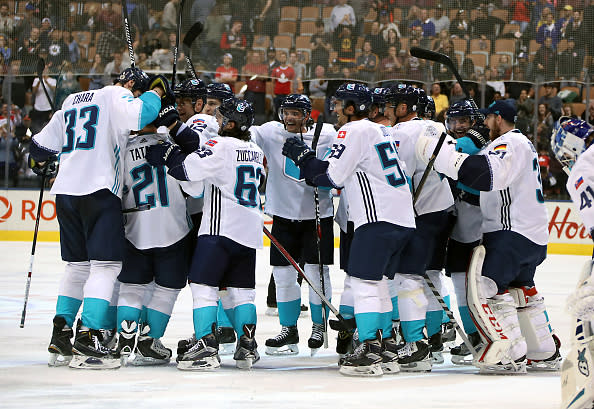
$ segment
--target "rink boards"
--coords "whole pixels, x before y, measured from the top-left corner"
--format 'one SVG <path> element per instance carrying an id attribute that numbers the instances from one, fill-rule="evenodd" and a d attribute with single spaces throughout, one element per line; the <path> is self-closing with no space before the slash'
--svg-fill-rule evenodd
<path id="1" fill-rule="evenodd" d="M 577 210 L 570 201 L 546 201 L 549 219 L 549 240 L 548 251 L 552 254 L 592 255 L 592 240 L 581 221 Z M 0 241 L 32 241 L 39 197 L 39 191 L 33 190 L 5 190 L 0 192 Z M 38 241 L 59 241 L 59 229 L 57 220 L 55 203 L 53 195 L 45 194 L 41 206 Z M 338 247 L 338 226 L 334 223 L 335 235 L 335 246 Z M 266 215 L 265 223 L 270 227 L 271 219 Z M 269 245 L 269 241 L 265 237 L 265 245 Z"/>

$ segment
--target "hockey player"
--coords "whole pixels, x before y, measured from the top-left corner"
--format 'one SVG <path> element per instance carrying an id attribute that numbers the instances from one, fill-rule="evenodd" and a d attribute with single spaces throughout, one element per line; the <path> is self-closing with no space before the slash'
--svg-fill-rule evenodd
<path id="1" fill-rule="evenodd" d="M 514 127 L 517 110 L 505 101 L 496 101 L 487 108 L 485 123 L 490 130 L 490 142 L 479 154 L 471 155 L 457 151 L 455 144 L 445 141 L 433 165 L 437 171 L 474 189 L 481 191 L 480 200 L 483 240 L 486 256 L 481 245 L 475 250 L 467 281 L 467 297 L 471 313 L 485 344 L 473 363 L 484 373 L 502 372 L 511 374 L 526 373 L 526 368 L 550 370 L 558 369 L 560 361 L 558 338 L 553 335 L 542 296 L 536 290 L 534 280 L 535 269 L 545 259 L 548 238 L 546 210 L 542 193 L 537 153 L 529 139 Z M 428 162 L 437 142 L 435 138 L 422 136 L 417 146 L 418 155 Z"/>
<path id="2" fill-rule="evenodd" d="M 450 233 L 447 243 L 445 273 L 452 279 L 458 307 L 464 329 L 470 341 L 475 347 L 479 345 L 481 338 L 471 318 L 466 299 L 466 273 L 472 254 L 473 249 L 480 244 L 482 219 L 479 200 L 479 191 L 467 187 L 457 181 L 451 181 L 450 185 L 455 197 L 454 211 L 455 221 Z M 460 100 L 449 107 L 446 113 L 446 127 L 450 135 L 456 139 L 456 150 L 471 154 L 476 154 L 489 143 L 489 129 L 479 124 L 483 121 L 482 116 L 469 100 Z M 452 363 L 457 364 L 472 364 L 472 356 L 467 346 L 463 343 L 450 350 Z M 469 132 L 473 133 L 474 138 L 468 137 Z"/>
<path id="3" fill-rule="evenodd" d="M 169 174 L 179 180 L 204 181 L 205 189 L 205 210 L 189 275 L 190 286 L 194 301 L 194 324 L 195 336 L 198 342 L 178 358 L 178 370 L 204 370 L 218 368 L 220 364 L 216 331 L 217 302 L 220 296 L 224 309 L 231 320 L 239 338 L 234 357 L 238 368 L 249 368 L 259 360 L 255 335 L 256 324 L 255 293 L 255 263 L 256 249 L 262 247 L 262 230 L 263 226 L 258 189 L 263 172 L 263 153 L 250 139 L 249 128 L 254 122 L 254 108 L 247 102 L 231 98 L 224 101 L 216 111 L 216 117 L 219 124 L 219 136 L 208 141 L 199 149 L 189 155 L 182 152 L 177 146 L 166 143 L 149 147 L 146 159 L 154 166 L 167 165 Z M 182 133 L 194 132 L 187 128 Z M 184 135 L 177 135 L 183 140 Z"/>
<path id="4" fill-rule="evenodd" d="M 388 92 L 388 88 L 377 87 L 373 89 L 373 102 L 371 110 L 370 109 L 369 119 L 374 122 L 386 126 L 391 126 L 389 119 L 384 115 L 385 101 L 386 103 L 385 97 Z"/>
<path id="5" fill-rule="evenodd" d="M 167 138 L 167 134 L 156 134 L 157 128 L 150 123 L 135 137 L 130 140 L 126 148 L 124 167 L 123 207 L 130 210 L 125 219 L 126 242 L 122 270 L 118 278 L 120 282 L 117 313 L 118 333 L 118 350 L 124 358 L 134 351 L 134 359 L 128 362 L 133 365 L 155 365 L 169 363 L 171 350 L 164 347 L 160 340 L 164 333 L 180 290 L 185 286 L 192 252 L 190 231 L 192 226 L 186 211 L 186 200 L 181 188 L 191 195 L 202 195 L 203 188 L 201 184 L 178 181 L 168 174 L 164 166 L 152 167 L 145 159 L 146 150 L 149 146 Z M 143 308 L 147 316 L 139 329 L 139 322 Z M 133 211 L 148 205 L 150 209 L 142 211 Z M 147 302 L 143 302 L 146 291 L 150 292 Z"/>
<path id="6" fill-rule="evenodd" d="M 222 101 L 226 99 L 234 96 L 233 92 L 228 84 L 222 83 L 212 83 L 207 86 L 207 97 L 203 112 L 206 115 L 214 116 L 216 108 L 221 105 Z"/>
<path id="7" fill-rule="evenodd" d="M 432 357 L 428 343 L 422 331 L 426 325 L 428 337 L 441 333 L 442 308 L 428 288 L 423 277 L 428 274 L 438 290 L 442 290 L 440 275 L 441 266 L 430 265 L 435 252 L 444 246 L 441 241 L 448 226 L 448 215 L 446 210 L 453 205 L 453 198 L 447 181 L 442 179 L 434 170 L 429 175 L 415 205 L 415 217 L 416 228 L 413 238 L 406 246 L 404 252 L 407 256 L 402 258 L 396 267 L 394 279 L 397 291 L 400 322 L 405 343 L 398 351 L 400 368 L 405 371 L 430 371 L 432 367 Z M 391 132 L 401 158 L 406 163 L 412 191 L 416 191 L 427 165 L 415 156 L 415 146 L 418 139 L 424 133 L 439 135 L 442 131 L 436 122 L 423 120 L 416 115 L 420 110 L 419 100 L 424 100 L 424 94 L 411 86 L 393 86 L 386 97 L 387 102 L 385 112 L 392 122 Z"/>
<path id="8" fill-rule="evenodd" d="M 139 130 L 155 119 L 161 107 L 161 98 L 174 98 L 165 77 L 156 76 L 150 84 L 148 76 L 140 69 L 130 68 L 123 71 L 115 85 L 96 90 L 72 94 L 64 102 L 61 110 L 55 113 L 47 126 L 34 137 L 30 149 L 30 167 L 38 170 L 60 155 L 60 168 L 51 192 L 56 194 L 56 209 L 60 230 L 61 258 L 66 262 L 65 275 L 61 282 L 54 320 L 54 329 L 49 348 L 51 365 L 68 363 L 74 351 L 75 357 L 69 364 L 74 368 L 116 368 L 120 366 L 119 359 L 101 343 L 103 337 L 100 330 L 115 328 L 115 323 L 108 313 L 115 282 L 121 268 L 124 244 L 124 229 L 121 212 L 124 152 L 130 130 Z M 78 323 L 73 349 L 70 340 L 74 321 L 81 303 L 83 303 L 82 317 Z M 57 361 L 59 355 L 64 359 Z M 150 87 L 152 91 L 144 92 Z"/>
<path id="9" fill-rule="evenodd" d="M 289 158 L 281 155 L 282 146 L 287 138 L 296 137 L 310 146 L 313 138 L 312 122 L 310 117 L 312 106 L 308 96 L 292 94 L 286 97 L 280 107 L 280 116 L 282 123 L 273 121 L 251 128 L 252 138 L 264 152 L 267 158 L 268 170 L 265 212 L 273 217 L 272 233 L 295 259 L 301 259 L 305 262 L 304 271 L 313 283 L 320 283 L 320 277 L 315 236 L 316 229 L 313 187 L 307 186 L 298 169 Z M 279 335 L 266 341 L 266 353 L 272 355 L 283 354 L 297 354 L 299 341 L 297 322 L 301 309 L 301 290 L 297 281 L 297 275 L 294 269 L 276 248 L 271 248 L 270 257 L 276 288 L 276 297 L 280 323 L 282 327 Z M 328 265 L 333 264 L 334 244 L 332 221 L 333 213 L 332 195 L 329 190 L 319 190 L 321 236 L 321 261 L 323 265 L 325 288 L 325 297 L 330 298 L 332 293 Z M 323 335 L 322 302 L 311 288 L 309 294 L 312 322 L 312 334 L 307 343 L 313 354 L 323 345 Z M 317 152 L 321 158 L 328 152 L 336 132 L 330 124 L 324 124 L 319 140 Z"/>
<path id="10" fill-rule="evenodd" d="M 391 305 L 385 272 L 393 271 L 391 264 L 396 263 L 403 249 L 413 233 L 415 224 L 411 197 L 403 167 L 404 163 L 400 161 L 393 141 L 385 128 L 368 120 L 372 99 L 371 91 L 363 84 L 345 83 L 336 90 L 334 103 L 340 129 L 335 139 L 330 157 L 324 161 L 317 159 L 314 152 L 297 137 L 289 138 L 283 147 L 283 154 L 291 158 L 302 171 L 308 184 L 337 188 L 342 188 L 349 205 L 348 214 L 355 228 L 348 264 L 348 273 L 354 299 L 354 310 L 360 344 L 352 353 L 344 356 L 339 363 L 341 374 L 356 376 L 377 376 L 383 373 L 382 367 L 384 347 L 382 343 L 382 332 L 390 332 Z M 386 316 L 389 320 L 386 329 Z"/>
<path id="11" fill-rule="evenodd" d="M 593 347 L 591 343 L 594 334 L 591 323 L 594 319 L 593 310 L 594 287 L 590 280 L 593 262 L 591 258 L 585 263 L 575 292 L 568 297 L 568 309 L 572 314 L 575 320 L 575 331 L 572 327 L 572 347 L 562 364 L 562 409 L 581 409 L 592 408 L 594 399 L 594 376 L 591 371 L 594 364 Z M 592 167 L 594 151 L 591 147 L 594 139 L 594 129 L 586 122 L 577 118 L 561 117 L 556 124 L 551 140 L 552 151 L 569 174 L 567 189 L 574 203 L 578 208 L 586 229 L 590 232 L 590 236 L 594 238 L 594 214 L 592 204 L 593 199 L 594 173 Z"/>

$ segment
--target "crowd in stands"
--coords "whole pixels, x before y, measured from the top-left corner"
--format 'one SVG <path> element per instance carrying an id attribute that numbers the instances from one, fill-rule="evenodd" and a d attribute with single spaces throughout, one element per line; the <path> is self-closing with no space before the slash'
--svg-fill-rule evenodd
<path id="1" fill-rule="evenodd" d="M 328 99 L 344 79 L 361 81 L 373 86 L 387 86 L 403 80 L 426 88 L 436 101 L 438 117 L 442 118 L 449 104 L 465 96 L 447 67 L 410 56 L 410 47 L 428 48 L 449 55 L 468 83 L 471 95 L 483 107 L 494 100 L 504 99 L 517 106 L 519 128 L 534 140 L 541 157 L 545 193 L 552 198 L 563 194 L 564 176 L 555 160 L 550 160 L 548 142 L 554 122 L 562 114 L 580 116 L 594 122 L 594 102 L 590 101 L 590 74 L 594 66 L 594 42 L 588 37 L 594 30 L 594 0 L 569 0 L 553 2 L 545 0 L 264 0 L 192 0 L 182 14 L 182 34 L 196 21 L 204 22 L 205 29 L 192 47 L 192 61 L 204 80 L 228 83 L 236 93 L 255 103 L 258 124 L 271 119 L 286 94 L 297 92 L 311 95 L 316 110 L 331 118 Z M 10 163 L 10 179 L 16 184 L 27 169 L 19 162 L 27 140 L 26 129 L 36 132 L 47 121 L 51 108 L 36 76 L 39 56 L 46 62 L 44 80 L 57 106 L 72 92 L 103 87 L 130 64 L 125 40 L 121 2 L 50 0 L 0 1 L 0 73 L 4 81 L 10 81 L 12 108 L 9 116 L 5 104 L 0 117 L 0 176 L 4 176 L 6 157 Z M 149 72 L 171 72 L 181 0 L 127 0 L 136 65 Z M 184 52 L 180 48 L 177 71 L 183 74 L 186 68 Z M 15 142 L 8 139 L 11 132 L 3 131 L 10 115 Z"/>

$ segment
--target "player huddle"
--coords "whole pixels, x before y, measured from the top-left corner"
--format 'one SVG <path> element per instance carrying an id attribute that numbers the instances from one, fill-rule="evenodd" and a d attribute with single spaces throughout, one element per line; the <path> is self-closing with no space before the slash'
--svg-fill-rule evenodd
<path id="1" fill-rule="evenodd" d="M 333 102 L 338 123 L 314 131 L 309 98 L 290 94 L 279 109 L 280 120 L 253 127 L 254 110 L 250 103 L 237 99 L 225 84 L 206 85 L 198 79 L 186 80 L 172 89 L 164 76 L 149 77 L 136 67 L 124 71 L 115 86 L 70 96 L 48 124 L 32 141 L 30 164 L 40 174 L 59 157 L 60 167 L 54 185 L 65 273 L 60 286 L 50 347 L 50 365 L 68 365 L 75 368 L 118 368 L 123 361 L 137 366 L 168 363 L 173 353 L 160 342 L 179 292 L 188 282 L 193 296 L 193 336 L 178 343 L 177 358 L 179 370 L 202 370 L 220 367 L 220 354 L 231 352 L 239 368 L 251 368 L 259 359 L 256 340 L 255 273 L 256 249 L 262 247 L 262 210 L 273 218 L 272 235 L 302 267 L 309 282 L 325 284 L 316 288 L 327 300 L 310 290 L 312 332 L 307 344 L 313 353 L 322 346 L 326 330 L 324 304 L 332 295 L 328 265 L 333 264 L 333 219 L 340 225 L 340 267 L 346 272 L 336 328 L 340 373 L 355 376 L 375 376 L 402 371 L 429 371 L 443 361 L 442 352 L 456 325 L 447 318 L 441 305 L 449 305 L 445 276 L 452 278 L 466 341 L 451 349 L 452 363 L 476 365 L 481 372 L 513 374 L 560 368 L 559 342 L 548 320 L 544 300 L 535 288 L 534 273 L 546 256 L 548 232 L 537 154 L 530 141 L 514 127 L 516 109 L 500 100 L 480 112 L 472 100 L 462 100 L 448 108 L 445 125 L 431 120 L 433 101 L 421 89 L 405 85 L 369 90 L 364 84 L 346 83 L 337 89 Z M 270 254 L 281 333 L 265 342 L 267 354 L 297 354 L 299 339 L 296 323 L 302 309 L 297 271 L 274 246 Z M 552 141 L 558 158 L 576 157 L 589 146 L 592 129 L 583 121 L 562 117 Z M 572 198 L 580 201 L 587 225 L 593 199 L 588 168 L 579 159 L 570 178 Z M 335 213 L 331 194 L 340 190 L 340 204 Z M 263 210 L 260 195 L 266 179 L 266 202 Z M 589 269 L 581 289 L 588 289 Z M 82 303 L 81 319 L 74 322 Z"/>

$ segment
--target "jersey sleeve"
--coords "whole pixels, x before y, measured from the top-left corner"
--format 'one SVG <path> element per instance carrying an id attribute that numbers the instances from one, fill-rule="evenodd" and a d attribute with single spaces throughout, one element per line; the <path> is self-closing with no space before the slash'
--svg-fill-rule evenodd
<path id="1" fill-rule="evenodd" d="M 190 182 L 186 181 L 179 181 L 180 186 L 185 193 L 190 196 L 194 198 L 200 198 L 204 196 L 204 183 L 201 181 L 194 181 Z"/>
<path id="2" fill-rule="evenodd" d="M 364 135 L 358 135 L 352 130 L 347 130 L 341 129 L 334 140 L 331 153 L 327 159 L 329 163 L 327 171 L 327 174 L 333 185 L 339 187 L 344 186 L 345 181 L 354 171 L 360 160 L 362 150 L 359 141 L 366 139 Z"/>
<path id="3" fill-rule="evenodd" d="M 190 181 L 202 181 L 206 179 L 217 179 L 225 165 L 225 151 L 221 145 L 221 143 L 215 140 L 208 140 L 203 148 L 200 148 L 187 156 L 183 163 L 186 175 Z"/>
<path id="4" fill-rule="evenodd" d="M 567 189 L 575 206 L 579 209 L 580 215 L 587 229 L 591 234 L 594 227 L 594 168 L 591 163 L 594 159 L 594 151 L 591 147 L 585 153 L 580 156 L 574 165 L 567 182 Z"/>
<path id="5" fill-rule="evenodd" d="M 134 98 L 130 92 L 124 92 L 114 93 L 114 101 L 112 101 L 117 108 L 113 110 L 114 114 L 114 123 L 119 125 L 121 129 L 138 130 L 142 129 L 148 124 L 155 120 L 159 112 L 161 105 L 161 101 L 158 95 L 152 91 L 144 92 L 139 98 Z"/>
<path id="6" fill-rule="evenodd" d="M 64 113 L 62 110 L 58 110 L 52 117 L 48 124 L 37 134 L 33 138 L 33 143 L 39 148 L 45 151 L 48 151 L 54 154 L 58 154 L 61 151 L 64 144 L 65 133 L 63 117 Z"/>

